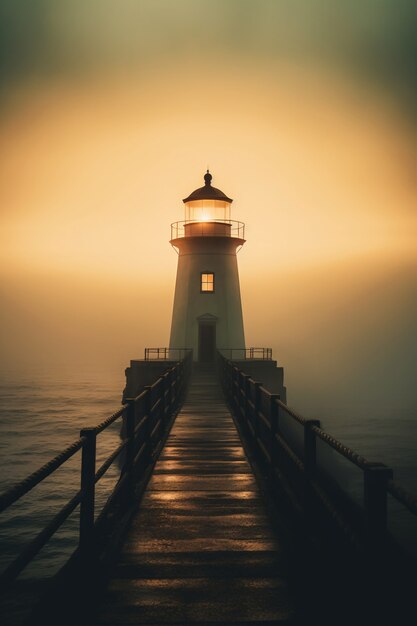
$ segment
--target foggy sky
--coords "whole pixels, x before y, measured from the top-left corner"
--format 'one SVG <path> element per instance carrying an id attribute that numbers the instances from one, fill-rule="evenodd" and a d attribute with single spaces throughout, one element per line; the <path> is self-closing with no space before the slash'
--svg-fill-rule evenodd
<path id="1" fill-rule="evenodd" d="M 187 0 L 134 2 L 82 1 L 1 2 L 1 59 L 0 180 L 1 186 L 2 370 L 25 371 L 38 368 L 99 367 L 120 371 L 147 346 L 167 345 L 177 259 L 168 242 L 170 222 L 183 219 L 181 199 L 201 184 L 206 165 L 210 165 L 214 184 L 234 199 L 232 218 L 247 222 L 247 243 L 238 255 L 247 345 L 268 345 L 285 368 L 290 404 L 310 415 L 326 414 L 336 405 L 350 406 L 354 394 L 357 414 L 415 410 L 415 158 L 411 111 L 415 84 L 411 2 L 287 2 L 239 0 L 204 2 Z"/>
<path id="2" fill-rule="evenodd" d="M 240 57 L 245 62 L 252 59 L 291 58 L 301 65 L 312 62 L 335 66 L 338 71 L 355 74 L 370 83 L 382 84 L 411 111 L 414 111 L 415 79 L 415 13 L 413 0 L 365 0 L 361 2 L 321 0 L 213 0 L 209 3 L 201 0 L 118 0 L 116 9 L 113 0 L 73 0 L 69 3 L 57 3 L 52 0 L 3 0 L 0 7 L 0 44 L 1 72 L 5 83 L 17 77 L 30 78 L 69 75 L 132 67 L 141 71 L 158 71 L 160 65 L 191 55 L 216 59 L 217 54 Z"/>

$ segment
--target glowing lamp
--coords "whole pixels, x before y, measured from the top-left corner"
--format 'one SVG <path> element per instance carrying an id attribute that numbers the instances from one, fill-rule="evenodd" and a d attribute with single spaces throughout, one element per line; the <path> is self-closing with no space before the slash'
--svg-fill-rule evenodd
<path id="1" fill-rule="evenodd" d="M 233 200 L 229 198 L 220 190 L 211 186 L 212 176 L 208 170 L 204 177 L 205 183 L 204 187 L 194 190 L 188 197 L 183 200 L 185 207 L 185 222 L 217 222 L 226 223 L 230 222 L 231 216 L 231 204 Z"/>

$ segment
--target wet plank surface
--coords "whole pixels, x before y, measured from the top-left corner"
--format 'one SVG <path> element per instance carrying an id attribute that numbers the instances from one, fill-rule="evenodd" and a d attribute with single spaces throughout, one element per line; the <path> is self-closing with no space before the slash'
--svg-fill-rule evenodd
<path id="1" fill-rule="evenodd" d="M 121 555 L 98 612 L 97 624 L 234 624 L 289 623 L 294 614 L 286 582 L 285 565 L 279 540 L 274 533 L 265 511 L 259 491 L 214 373 L 202 370 L 194 374 L 185 404 L 177 418 L 144 496 L 140 510 L 129 531 Z"/>

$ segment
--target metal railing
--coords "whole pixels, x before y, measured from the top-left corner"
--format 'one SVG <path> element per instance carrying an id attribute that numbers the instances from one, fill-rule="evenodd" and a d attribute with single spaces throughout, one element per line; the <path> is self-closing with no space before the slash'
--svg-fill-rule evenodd
<path id="1" fill-rule="evenodd" d="M 208 221 L 190 220 L 184 221 L 178 221 L 171 224 L 171 240 L 182 238 L 189 236 L 202 236 L 207 237 L 212 236 L 216 237 L 223 236 L 245 240 L 245 223 L 234 220 L 212 220 Z"/>
<path id="2" fill-rule="evenodd" d="M 160 360 L 177 361 L 181 360 L 185 358 L 192 352 L 192 348 L 178 348 L 160 347 L 155 348 L 145 348 L 144 355 L 145 360 Z"/>
<path id="3" fill-rule="evenodd" d="M 331 528 L 340 535 L 340 530 L 351 545 L 361 548 L 378 545 L 382 540 L 393 540 L 388 532 L 387 519 L 387 498 L 389 494 L 412 514 L 417 516 L 417 498 L 393 480 L 393 470 L 382 463 L 372 463 L 321 429 L 319 420 L 305 419 L 297 414 L 281 401 L 279 395 L 271 393 L 239 368 L 230 360 L 218 352 L 219 372 L 223 388 L 228 401 L 255 458 L 275 488 L 280 485 L 298 509 L 308 515 L 308 523 L 322 529 Z M 355 501 L 353 494 L 348 492 L 338 478 L 338 465 L 348 470 L 353 468 L 355 475 L 362 485 L 362 498 Z"/>
<path id="4" fill-rule="evenodd" d="M 219 352 L 226 358 L 232 361 L 239 360 L 272 360 L 272 348 L 258 347 L 251 347 L 249 348 L 219 348 Z"/>
<path id="5" fill-rule="evenodd" d="M 64 450 L 28 477 L 0 495 L 0 513 L 6 510 L 50 475 L 81 450 L 81 488 L 50 521 L 45 527 L 17 556 L 0 575 L 0 588 L 6 589 L 22 571 L 34 558 L 75 509 L 80 506 L 78 549 L 74 552 L 82 558 L 89 558 L 94 550 L 97 531 L 103 518 L 114 503 L 124 502 L 126 506 L 131 502 L 137 481 L 142 479 L 151 468 L 160 450 L 167 430 L 182 402 L 191 368 L 191 353 L 187 353 L 185 357 L 170 368 L 153 384 L 147 387 L 135 398 L 130 399 L 116 412 L 95 427 L 85 428 L 80 431 L 80 437 Z M 95 506 L 95 486 L 123 451 L 124 455 L 120 477 L 109 498 L 98 515 Z M 124 439 L 96 470 L 96 442 L 99 435 L 120 418 Z"/>

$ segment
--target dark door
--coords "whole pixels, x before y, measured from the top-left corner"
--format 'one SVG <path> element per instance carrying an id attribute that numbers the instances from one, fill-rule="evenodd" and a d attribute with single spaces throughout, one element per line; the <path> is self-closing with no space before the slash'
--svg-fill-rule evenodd
<path id="1" fill-rule="evenodd" d="M 215 357 L 216 345 L 216 328 L 215 324 L 207 324 L 201 323 L 199 326 L 199 362 L 210 362 L 214 361 Z"/>

